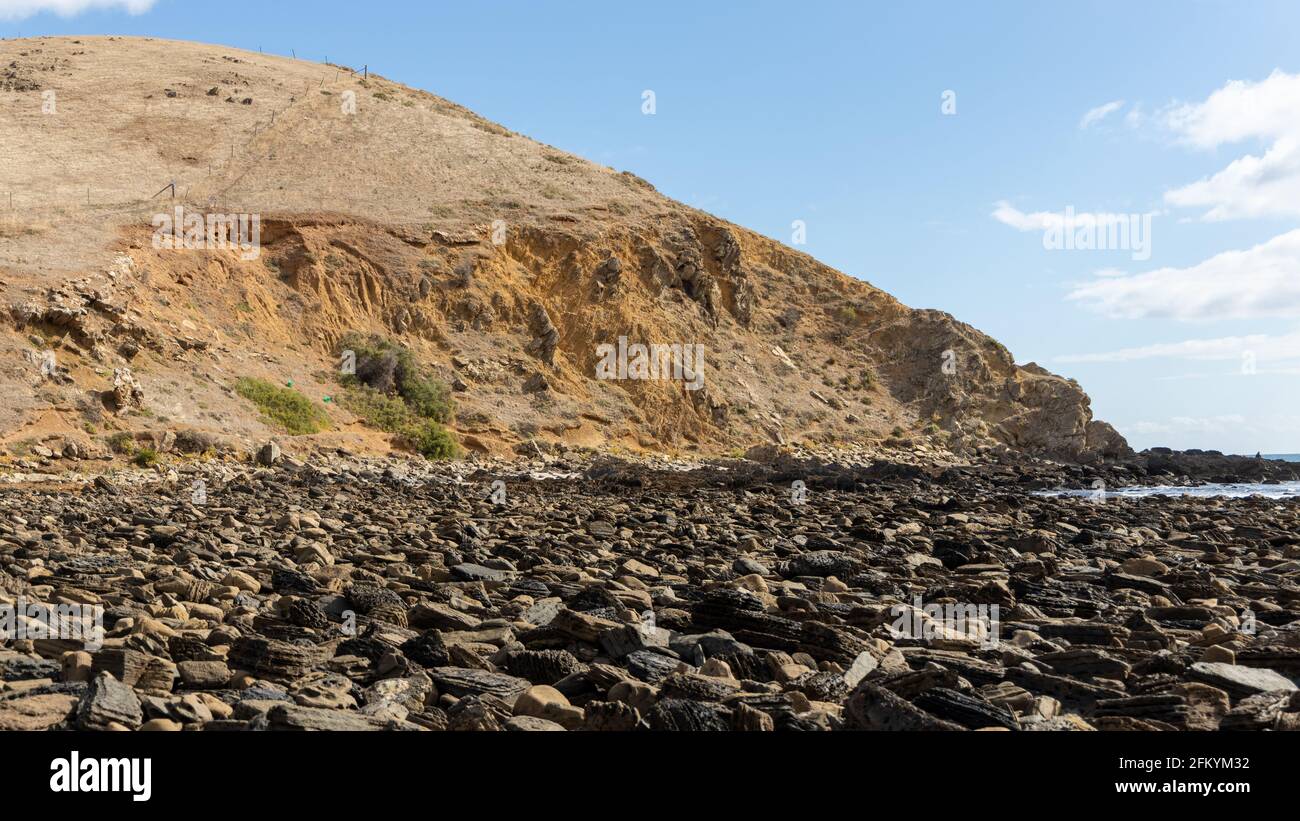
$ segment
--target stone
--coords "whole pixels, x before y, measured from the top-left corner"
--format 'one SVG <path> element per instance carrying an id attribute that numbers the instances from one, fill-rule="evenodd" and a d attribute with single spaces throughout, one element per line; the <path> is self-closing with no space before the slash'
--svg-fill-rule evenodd
<path id="1" fill-rule="evenodd" d="M 265 466 L 271 466 L 277 463 L 281 457 L 281 450 L 279 444 L 273 441 L 268 441 L 261 446 L 257 452 L 256 459 L 258 464 Z"/>
<path id="2" fill-rule="evenodd" d="M 1190 666 L 1189 675 L 1196 680 L 1220 688 L 1235 698 L 1240 698 L 1273 691 L 1293 691 L 1299 689 L 1293 681 L 1272 670 L 1244 667 L 1216 662 L 1199 661 Z"/>
<path id="3" fill-rule="evenodd" d="M 1213 645 L 1206 648 L 1201 654 L 1200 661 L 1212 663 L 1220 663 L 1228 665 L 1235 665 L 1236 661 L 1236 655 L 1232 650 L 1222 645 Z"/>
<path id="4" fill-rule="evenodd" d="M 863 651 L 854 660 L 852 664 L 843 675 L 846 686 L 851 690 L 857 687 L 860 682 L 869 674 L 879 666 L 879 662 L 871 652 Z"/>
<path id="5" fill-rule="evenodd" d="M 641 716 L 638 709 L 623 701 L 595 701 L 585 704 L 582 729 L 590 731 L 604 731 L 625 732 L 637 729 L 641 724 Z"/>
<path id="6" fill-rule="evenodd" d="M 516 715 L 507 720 L 503 726 L 506 731 L 523 731 L 527 732 L 546 731 L 565 731 L 565 727 L 553 721 L 538 717 L 527 715 L 522 716 Z"/>
<path id="7" fill-rule="evenodd" d="M 276 731 L 370 731 L 402 727 L 402 725 L 352 712 L 277 703 L 258 719 L 264 729 Z"/>
<path id="8" fill-rule="evenodd" d="M 64 682 L 88 682 L 92 677 L 92 668 L 93 660 L 91 654 L 84 651 L 74 651 L 63 654 L 61 676 Z"/>
<path id="9" fill-rule="evenodd" d="M 531 715 L 540 716 L 547 706 L 553 705 L 570 706 L 567 698 L 555 688 L 545 685 L 534 685 L 517 697 L 514 706 L 514 715 Z"/>
<path id="10" fill-rule="evenodd" d="M 90 682 L 76 709 L 76 723 L 79 730 L 99 730 L 110 729 L 111 725 L 117 725 L 132 729 L 138 728 L 143 720 L 141 703 L 133 690 L 107 673 L 99 673 Z"/>
<path id="11" fill-rule="evenodd" d="M 64 724 L 74 712 L 79 700 L 73 695 L 54 693 L 12 696 L 0 692 L 0 731 L 41 731 L 54 729 Z"/>
<path id="12" fill-rule="evenodd" d="M 737 731 L 756 732 L 772 732 L 775 728 L 774 720 L 771 715 L 741 702 L 736 708 L 732 717 L 732 729 Z"/>
<path id="13" fill-rule="evenodd" d="M 138 729 L 143 732 L 177 732 L 183 729 L 181 724 L 175 721 L 164 718 L 157 718 L 144 722 Z"/>
<path id="14" fill-rule="evenodd" d="M 133 375 L 129 367 L 122 367 L 113 369 L 111 397 L 114 405 L 119 411 L 142 406 L 145 391 Z"/>
<path id="15" fill-rule="evenodd" d="M 431 668 L 428 672 L 440 691 L 459 698 L 471 695 L 492 695 L 505 704 L 508 709 L 512 707 L 516 699 L 532 687 L 531 683 L 526 680 L 504 674 L 478 670 L 443 666 Z"/>
<path id="16" fill-rule="evenodd" d="M 848 700 L 846 713 L 853 727 L 865 730 L 904 731 L 930 730 L 960 730 L 965 728 L 954 722 L 944 720 L 912 704 L 906 700 L 884 689 L 864 682 L 857 687 Z"/>
<path id="17" fill-rule="evenodd" d="M 1125 560 L 1121 565 L 1122 571 L 1127 574 L 1143 577 L 1160 576 L 1169 572 L 1169 566 L 1152 557 L 1143 557 Z"/>
<path id="18" fill-rule="evenodd" d="M 225 575 L 220 583 L 222 586 L 234 587 L 240 590 L 255 594 L 261 591 L 261 583 L 250 575 L 241 571 L 231 571 Z"/>
<path id="19" fill-rule="evenodd" d="M 729 665 L 719 659 L 711 658 L 706 660 L 699 670 L 701 675 L 729 680 L 733 680 L 734 676 Z"/>
<path id="20" fill-rule="evenodd" d="M 352 696 L 353 683 L 346 676 L 330 673 L 314 672 L 294 683 L 290 691 L 295 703 L 307 707 L 340 710 L 354 709 L 357 705 L 356 699 Z"/>
<path id="21" fill-rule="evenodd" d="M 177 664 L 178 674 L 184 686 L 191 689 L 216 689 L 224 686 L 231 679 L 231 672 L 224 661 L 183 661 Z"/>

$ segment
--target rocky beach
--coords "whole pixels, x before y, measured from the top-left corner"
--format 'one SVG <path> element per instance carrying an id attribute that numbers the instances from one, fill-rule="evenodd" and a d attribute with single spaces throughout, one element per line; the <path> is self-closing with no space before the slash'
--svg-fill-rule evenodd
<path id="1" fill-rule="evenodd" d="M 102 647 L 42 636 L 0 642 L 0 729 L 159 730 L 614 730 L 1280 730 L 1300 727 L 1300 501 L 1250 498 L 1037 497 L 1044 487 L 1116 487 L 1143 478 L 1286 480 L 1287 464 L 1199 454 L 1145 453 L 1126 464 L 1075 466 L 1012 457 L 975 464 L 933 465 L 881 458 L 838 460 L 771 451 L 688 466 L 559 452 L 529 463 L 443 466 L 405 460 L 267 458 L 271 464 L 198 464 L 76 483 L 12 486 L 0 491 L 0 601 L 101 606 Z M 978 630 L 949 621 L 953 606 L 979 618 Z"/>

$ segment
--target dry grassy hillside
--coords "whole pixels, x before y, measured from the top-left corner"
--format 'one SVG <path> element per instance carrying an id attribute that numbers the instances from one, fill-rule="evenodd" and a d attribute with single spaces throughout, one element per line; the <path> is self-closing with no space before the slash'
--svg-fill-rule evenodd
<path id="1" fill-rule="evenodd" d="M 0 342 L 0 444 L 11 454 L 96 454 L 114 433 L 241 446 L 281 433 L 233 389 L 242 377 L 258 377 L 300 391 L 329 414 L 330 429 L 285 446 L 386 449 L 390 437 L 338 405 L 337 354 L 344 334 L 363 331 L 399 342 L 453 389 L 458 411 L 452 427 L 468 449 L 501 453 L 559 442 L 597 447 L 715 452 L 771 441 L 928 443 L 962 450 L 999 443 L 1063 458 L 1090 458 L 1125 447 L 1110 427 L 1094 421 L 1079 386 L 1033 366 L 1017 367 L 1003 346 L 943 313 L 908 309 L 886 294 L 771 240 L 663 197 L 648 183 L 510 132 L 436 96 L 350 69 L 208 45 L 132 38 L 83 37 L 0 40 L 0 307 L 7 311 Z M 690 391 L 679 381 L 597 380 L 598 345 L 628 342 L 703 345 L 703 390 Z M 261 252 L 154 248 L 154 216 L 179 206 L 191 213 L 259 215 Z"/>

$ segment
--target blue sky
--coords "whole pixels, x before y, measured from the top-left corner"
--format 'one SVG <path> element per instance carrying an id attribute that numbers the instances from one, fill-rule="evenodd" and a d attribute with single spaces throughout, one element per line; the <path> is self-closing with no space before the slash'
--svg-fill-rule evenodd
<path id="1" fill-rule="evenodd" d="M 652 181 L 662 192 L 788 243 L 795 219 L 807 224 L 805 251 L 916 306 L 944 309 L 1004 342 L 1020 362 L 1033 361 L 1082 382 L 1098 416 L 1112 422 L 1139 448 L 1157 444 L 1251 452 L 1300 452 L 1300 78 L 1300 4 L 1284 0 L 1031 3 L 1027 2 L 654 2 L 257 2 L 229 0 L 210 6 L 169 0 L 0 0 L 0 35 L 125 34 L 205 41 L 360 66 L 454 100 L 516 131 Z M 1069 207 L 1077 214 L 1151 215 L 1148 251 L 1048 249 L 1043 236 Z M 656 94 L 656 113 L 642 114 L 642 91 Z M 944 91 L 955 93 L 955 114 L 943 113 Z M 72 15 L 27 11 L 59 7 Z"/>

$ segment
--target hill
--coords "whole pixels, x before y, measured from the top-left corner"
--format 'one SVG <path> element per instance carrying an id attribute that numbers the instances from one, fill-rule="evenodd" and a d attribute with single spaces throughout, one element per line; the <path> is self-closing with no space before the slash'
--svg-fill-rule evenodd
<path id="1" fill-rule="evenodd" d="M 871 443 L 969 453 L 1000 446 L 1065 460 L 1085 461 L 1128 451 L 1121 436 L 1091 415 L 1088 397 L 1078 385 L 1032 364 L 1018 366 L 1003 345 L 943 312 L 911 309 L 866 282 L 846 276 L 796 250 L 663 196 L 648 182 L 515 134 L 449 101 L 368 72 L 211 45 L 122 37 L 54 37 L 0 41 L 0 305 L 8 309 L 0 342 L 0 443 L 12 454 L 94 455 L 122 436 L 157 444 L 240 449 L 286 432 L 236 389 L 241 380 L 259 379 L 299 392 L 326 413 L 329 427 L 285 446 L 381 451 L 395 443 L 367 414 L 340 405 L 339 354 L 352 333 L 405 346 L 427 374 L 450 384 L 457 409 L 452 429 L 470 451 L 504 454 L 556 444 L 676 453 L 718 453 L 763 443 Z M 255 249 L 158 247 L 157 234 L 178 215 L 247 217 L 257 230 Z M 598 379 L 623 343 L 678 345 L 687 366 L 677 379 Z"/>

